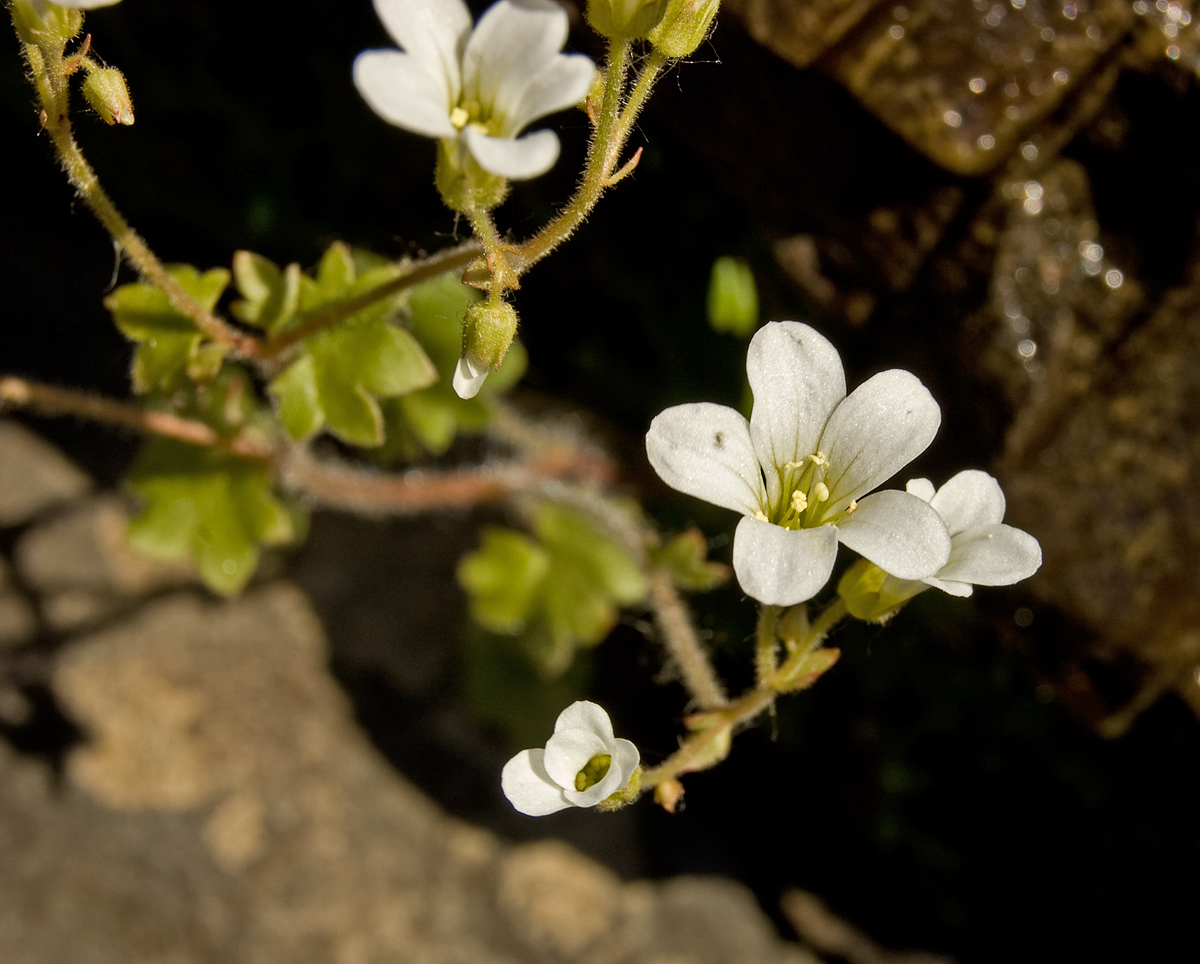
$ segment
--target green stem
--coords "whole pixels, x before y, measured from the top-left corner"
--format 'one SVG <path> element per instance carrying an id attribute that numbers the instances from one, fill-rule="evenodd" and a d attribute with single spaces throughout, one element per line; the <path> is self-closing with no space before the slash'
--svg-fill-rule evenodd
<path id="1" fill-rule="evenodd" d="M 766 685 L 774 676 L 777 670 L 777 653 L 778 649 L 777 630 L 781 607 L 763 604 L 760 608 L 757 626 L 755 656 L 757 682 L 759 686 Z"/>
<path id="2" fill-rule="evenodd" d="M 277 357 L 296 344 L 329 327 L 333 326 L 374 303 L 456 268 L 464 267 L 480 254 L 481 246 L 473 240 L 433 255 L 410 266 L 406 271 L 395 278 L 356 296 L 330 305 L 305 318 L 301 324 L 282 333 L 262 346 L 261 357 L 268 359 Z"/>
<path id="3" fill-rule="evenodd" d="M 794 650 L 779 668 L 769 683 L 777 689 L 784 690 L 799 671 L 803 662 L 819 646 L 832 630 L 847 614 L 846 604 L 840 596 L 833 600 L 811 626 L 805 637 L 799 641 Z"/>
<path id="4" fill-rule="evenodd" d="M 129 261 L 145 279 L 165 293 L 172 307 L 188 318 L 212 341 L 230 346 L 239 355 L 255 357 L 262 345 L 257 339 L 238 331 L 197 303 L 167 271 L 145 242 L 124 218 L 101 186 L 94 171 L 83 155 L 72 134 L 68 111 L 68 93 L 62 48 L 40 48 L 26 44 L 25 53 L 43 108 L 42 124 L 50 136 L 68 179 L 86 205 L 102 224 Z"/>
<path id="5" fill-rule="evenodd" d="M 588 150 L 588 161 L 583 178 L 573 198 L 555 218 L 533 237 L 515 249 L 512 266 L 518 274 L 522 274 L 568 239 L 585 219 L 604 192 L 607 180 L 615 167 L 622 145 L 619 132 L 620 111 L 629 59 L 630 41 L 623 39 L 610 39 L 604 92 L 597 126 Z"/>
<path id="6" fill-rule="evenodd" d="M 616 133 L 620 145 L 624 146 L 640 113 L 662 70 L 670 58 L 654 48 L 640 72 L 618 121 Z"/>

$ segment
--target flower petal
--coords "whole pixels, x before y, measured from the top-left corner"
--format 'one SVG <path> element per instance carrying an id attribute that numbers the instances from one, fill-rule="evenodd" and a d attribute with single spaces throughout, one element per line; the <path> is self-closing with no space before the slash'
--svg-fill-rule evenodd
<path id="1" fill-rule="evenodd" d="M 608 751 L 612 757 L 609 768 L 604 777 L 597 783 L 583 791 L 576 791 L 572 788 L 563 789 L 563 797 L 575 806 L 582 807 L 594 806 L 613 794 L 625 788 L 640 759 L 636 746 L 626 739 L 615 739 Z"/>
<path id="2" fill-rule="evenodd" d="M 544 765 L 551 779 L 564 788 L 574 792 L 574 782 L 577 775 L 595 755 L 609 753 L 608 742 L 592 730 L 583 728 L 568 728 L 557 730 L 546 743 Z"/>
<path id="3" fill-rule="evenodd" d="M 486 365 L 482 366 L 477 365 L 469 358 L 461 356 L 457 364 L 452 379 L 452 385 L 456 393 L 460 398 L 469 399 L 478 394 L 490 370 Z"/>
<path id="4" fill-rule="evenodd" d="M 808 325 L 785 321 L 762 326 L 751 340 L 747 356 L 747 372 L 754 399 L 750 430 L 755 450 L 762 465 L 767 467 L 767 489 L 770 502 L 777 502 L 781 483 L 778 474 L 770 471 L 772 465 L 778 469 L 817 451 L 817 443 L 830 415 L 846 394 L 844 372 L 838 353 L 830 342 Z"/>
<path id="5" fill-rule="evenodd" d="M 534 80 L 559 53 L 568 36 L 568 17 L 563 8 L 552 0 L 498 0 L 480 18 L 466 45 L 463 55 L 463 93 L 465 99 L 478 101 L 486 116 L 504 121 L 514 114 L 522 95 Z M 516 133 L 505 125 L 504 134 Z"/>
<path id="6" fill-rule="evenodd" d="M 534 121 L 549 114 L 572 107 L 586 98 L 596 74 L 595 64 L 583 54 L 558 55 L 535 76 L 508 107 L 502 133 L 514 135 Z"/>
<path id="7" fill-rule="evenodd" d="M 910 494 L 920 498 L 927 503 L 931 501 L 936 493 L 936 490 L 931 481 L 924 478 L 908 480 L 906 487 L 906 491 Z"/>
<path id="8" fill-rule="evenodd" d="M 617 738 L 613 742 L 610 751 L 613 757 L 612 767 L 619 775 L 620 779 L 615 791 L 623 789 L 628 783 L 640 762 L 640 753 L 636 745 L 627 739 Z"/>
<path id="9" fill-rule="evenodd" d="M 936 577 L 927 577 L 923 582 L 928 585 L 939 589 L 951 595 L 963 598 L 971 596 L 973 593 L 974 587 L 969 583 L 946 580 L 943 580 Z"/>
<path id="10" fill-rule="evenodd" d="M 463 0 L 374 0 L 375 9 L 388 32 L 398 44 L 414 58 L 427 66 L 433 75 L 441 78 L 448 93 L 447 109 L 458 101 L 462 87 L 460 66 L 463 50 L 473 21 Z"/>
<path id="11" fill-rule="evenodd" d="M 864 498 L 854 512 L 840 521 L 837 527 L 839 540 L 849 548 L 863 556 L 891 575 L 908 580 L 922 579 L 939 573 L 951 553 L 951 539 L 939 514 L 927 503 L 913 495 L 895 490 L 885 490 Z"/>
<path id="12" fill-rule="evenodd" d="M 761 472 L 746 420 L 733 409 L 711 403 L 693 403 L 668 408 L 654 418 L 647 433 L 646 446 L 649 461 L 662 480 L 674 489 L 723 507 L 749 515 L 761 510 L 764 492 Z"/>
<path id="13" fill-rule="evenodd" d="M 733 552 L 733 566 L 741 588 L 750 596 L 761 602 L 772 605 L 791 605 L 810 599 L 825 585 L 831 575 L 837 552 L 838 533 L 835 527 L 825 526 L 811 529 L 789 530 L 748 516 L 740 521 L 735 533 Z"/>
<path id="14" fill-rule="evenodd" d="M 830 491 L 828 512 L 843 512 L 850 500 L 871 491 L 924 451 L 935 436 L 940 423 L 940 409 L 929 392 L 916 376 L 904 370 L 890 370 L 878 374 L 867 380 L 841 402 L 831 415 L 818 444 L 830 463 L 829 471 L 824 480 Z"/>
<path id="15" fill-rule="evenodd" d="M 607 744 L 613 742 L 615 738 L 610 718 L 606 711 L 596 703 L 589 701 L 575 701 L 561 712 L 556 720 L 555 731 L 575 729 L 583 729 L 591 731 Z"/>
<path id="16" fill-rule="evenodd" d="M 538 131 L 519 138 L 505 137 L 492 137 L 473 127 L 467 127 L 464 132 L 466 142 L 472 154 L 481 166 L 490 173 L 515 180 L 523 180 L 536 177 L 551 169 L 558 157 L 560 149 L 557 135 L 552 131 L 546 130 Z"/>
<path id="17" fill-rule="evenodd" d="M 520 752 L 506 763 L 501 774 L 502 791 L 510 802 L 519 812 L 532 816 L 544 816 L 572 806 L 565 798 L 561 787 L 552 781 L 546 772 L 543 763 L 544 749 L 528 749 Z"/>
<path id="18" fill-rule="evenodd" d="M 1006 506 L 1005 498 L 997 480 L 987 473 L 979 470 L 965 470 L 955 475 L 938 490 L 931 503 L 943 518 L 952 536 L 978 526 L 999 524 L 1003 518 Z"/>
<path id="19" fill-rule="evenodd" d="M 990 586 L 1009 585 L 1033 575 L 1041 565 L 1042 555 L 1039 543 L 1033 536 L 1017 528 L 1001 524 L 994 524 L 975 527 L 955 536 L 949 560 L 936 574 L 936 579 Z"/>
<path id="20" fill-rule="evenodd" d="M 443 79 L 425 63 L 396 50 L 372 50 L 360 53 L 353 64 L 353 78 L 360 95 L 377 114 L 390 123 L 416 133 L 431 137 L 453 137 L 457 133 L 449 117 L 451 98 Z"/>

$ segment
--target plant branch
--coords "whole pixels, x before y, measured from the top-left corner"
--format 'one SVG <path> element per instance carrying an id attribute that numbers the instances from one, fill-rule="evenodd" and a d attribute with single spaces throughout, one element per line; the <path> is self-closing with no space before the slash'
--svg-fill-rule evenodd
<path id="1" fill-rule="evenodd" d="M 274 451 L 263 442 L 247 436 L 224 437 L 205 423 L 163 412 L 144 410 L 131 405 L 77 391 L 42 384 L 11 376 L 0 378 L 0 406 L 9 405 L 29 408 L 47 415 L 72 415 L 173 439 L 194 445 L 222 449 L 243 457 L 262 460 L 273 458 Z"/>
<path id="2" fill-rule="evenodd" d="M 277 357 L 296 344 L 329 327 L 334 325 L 376 302 L 450 271 L 467 265 L 481 253 L 482 249 L 477 241 L 472 240 L 439 252 L 412 265 L 400 275 L 378 286 L 353 297 L 330 305 L 304 318 L 300 324 L 265 343 L 260 350 L 261 357 L 269 359 Z"/>
<path id="3" fill-rule="evenodd" d="M 652 567 L 648 574 L 650 585 L 650 599 L 657 625 L 665 643 L 681 673 L 683 683 L 697 706 L 703 710 L 715 710 L 728 705 L 728 697 L 721 682 L 714 671 L 704 647 L 696 632 L 686 605 L 666 572 L 659 567 Z"/>

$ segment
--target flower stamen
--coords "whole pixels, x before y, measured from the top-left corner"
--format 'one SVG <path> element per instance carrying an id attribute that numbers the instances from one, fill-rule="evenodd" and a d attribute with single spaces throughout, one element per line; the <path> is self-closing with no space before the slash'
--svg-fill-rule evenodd
<path id="1" fill-rule="evenodd" d="M 456 129 L 461 130 L 465 127 L 470 118 L 469 112 L 460 106 L 455 106 L 450 113 L 450 121 Z"/>
<path id="2" fill-rule="evenodd" d="M 791 506 L 794 512 L 798 514 L 804 512 L 808 505 L 808 500 L 806 494 L 798 489 L 793 492 L 791 499 Z"/>
<path id="3" fill-rule="evenodd" d="M 607 773 L 611 765 L 612 758 L 611 754 L 595 754 L 577 774 L 574 781 L 574 786 L 576 791 L 582 792 L 599 783 Z"/>

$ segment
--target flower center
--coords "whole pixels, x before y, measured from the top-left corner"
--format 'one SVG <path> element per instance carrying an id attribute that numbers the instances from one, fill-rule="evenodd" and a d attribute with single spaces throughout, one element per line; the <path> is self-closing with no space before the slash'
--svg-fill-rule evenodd
<path id="1" fill-rule="evenodd" d="M 818 451 L 798 461 L 785 463 L 780 470 L 780 500 L 768 514 L 761 514 L 763 521 L 768 521 L 790 530 L 814 527 L 835 522 L 839 516 L 853 512 L 858 506 L 853 502 L 841 513 L 836 516 L 829 511 L 830 490 L 825 481 L 831 470 L 830 462 L 823 452 Z"/>
<path id="2" fill-rule="evenodd" d="M 601 781 L 607 773 L 611 765 L 612 758 L 610 754 L 597 754 L 591 758 L 577 774 L 574 783 L 575 790 L 581 792 L 588 789 Z"/>
<path id="3" fill-rule="evenodd" d="M 454 127 L 460 131 L 469 126 L 479 130 L 489 136 L 499 136 L 501 127 L 501 119 L 494 117 L 485 117 L 485 108 L 476 100 L 467 100 L 456 106 L 450 111 L 450 120 Z"/>

